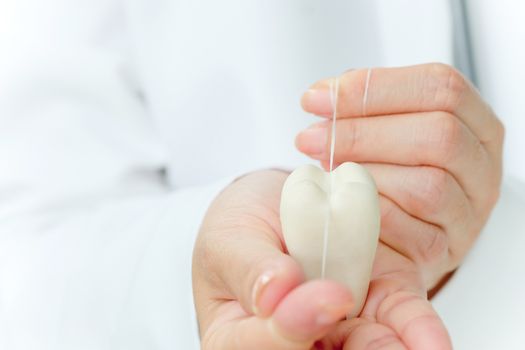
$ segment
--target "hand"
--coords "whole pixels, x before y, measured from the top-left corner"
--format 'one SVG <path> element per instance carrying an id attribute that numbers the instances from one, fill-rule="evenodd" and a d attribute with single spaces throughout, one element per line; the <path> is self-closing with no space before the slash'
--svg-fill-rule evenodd
<path id="1" fill-rule="evenodd" d="M 206 215 L 195 246 L 193 266 L 194 294 L 201 335 L 202 348 L 211 350 L 270 349 L 274 350 L 343 349 L 405 349 L 450 349 L 450 342 L 446 330 L 426 298 L 426 291 L 417 267 L 413 262 L 382 243 L 379 244 L 370 291 L 361 317 L 346 321 L 341 321 L 352 308 L 352 294 L 343 286 L 328 280 L 304 281 L 303 274 L 298 264 L 287 254 L 281 231 L 279 212 L 280 193 L 287 174 L 276 171 L 264 171 L 245 176 L 228 187 L 214 202 Z"/>
<path id="2" fill-rule="evenodd" d="M 441 63 L 399 68 L 373 69 L 369 85 L 367 102 L 363 101 L 368 70 L 354 70 L 343 74 L 340 80 L 335 162 L 356 161 L 367 167 L 376 181 L 381 197 L 382 221 L 381 240 L 384 244 L 416 264 L 423 276 L 425 287 L 429 290 L 449 272 L 457 268 L 479 234 L 498 198 L 502 171 L 502 150 L 504 130 L 502 124 L 468 81 L 452 68 Z M 330 120 L 316 124 L 298 135 L 296 142 L 298 149 L 328 166 L 330 135 Z M 321 116 L 332 116 L 332 106 L 329 93 L 331 80 L 317 82 L 303 97 L 303 106 L 306 111 Z"/>

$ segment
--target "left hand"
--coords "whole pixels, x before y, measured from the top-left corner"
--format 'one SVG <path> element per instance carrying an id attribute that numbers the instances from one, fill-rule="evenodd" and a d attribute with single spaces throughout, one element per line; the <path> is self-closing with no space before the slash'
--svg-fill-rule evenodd
<path id="1" fill-rule="evenodd" d="M 382 216 L 381 241 L 416 264 L 421 271 L 426 289 L 430 290 L 449 272 L 457 268 L 479 234 L 498 198 L 502 174 L 502 151 L 504 128 L 490 107 L 485 103 L 472 85 L 457 70 L 442 64 L 428 64 L 410 67 L 373 69 L 369 84 L 368 97 L 364 99 L 367 70 L 348 71 L 340 77 L 340 83 L 335 154 L 335 164 L 350 161 L 359 162 L 369 170 L 376 181 L 380 195 Z M 297 148 L 328 167 L 331 121 L 325 121 L 315 125 L 299 134 L 296 141 Z M 302 104 L 306 111 L 320 116 L 331 117 L 330 83 L 334 80 L 324 80 L 315 84 L 303 97 Z"/>
<path id="2" fill-rule="evenodd" d="M 450 340 L 443 324 L 427 299 L 418 269 L 411 261 L 380 242 L 377 251 L 370 289 L 361 317 L 339 322 L 354 306 L 352 293 L 341 284 L 328 280 L 305 281 L 300 265 L 287 254 L 287 249 L 282 235 L 279 214 L 279 205 L 282 187 L 288 174 L 277 171 L 263 171 L 250 174 L 239 179 L 226 188 L 214 201 L 204 219 L 194 250 L 193 272 L 194 294 L 201 335 L 202 350 L 271 349 L 293 350 L 334 349 L 356 350 L 367 349 L 451 349 Z"/>

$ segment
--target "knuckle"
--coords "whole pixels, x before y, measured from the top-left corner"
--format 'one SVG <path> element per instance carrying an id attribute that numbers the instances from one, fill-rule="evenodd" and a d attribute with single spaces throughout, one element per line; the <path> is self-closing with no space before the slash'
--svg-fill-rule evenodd
<path id="1" fill-rule="evenodd" d="M 428 215 L 434 215 L 440 212 L 445 204 L 445 197 L 449 184 L 450 179 L 448 173 L 443 169 L 431 167 L 422 167 L 416 179 L 416 185 L 414 193 L 412 205 L 416 208 L 417 212 Z"/>
<path id="2" fill-rule="evenodd" d="M 479 164 L 480 163 L 484 163 L 488 161 L 488 157 L 487 152 L 483 144 L 478 138 L 474 139 L 472 149 L 471 158 Z"/>
<path id="3" fill-rule="evenodd" d="M 445 164 L 451 161 L 459 154 L 463 139 L 463 127 L 460 121 L 454 116 L 445 112 L 436 112 L 434 121 L 430 125 L 429 140 L 427 146 L 429 152 L 434 152 L 434 157 L 439 164 Z"/>
<path id="4" fill-rule="evenodd" d="M 505 127 L 503 123 L 500 119 L 496 118 L 495 127 L 494 125 L 495 130 L 496 138 L 501 144 L 504 141 L 506 132 Z"/>
<path id="5" fill-rule="evenodd" d="M 500 181 L 494 181 L 494 184 L 488 187 L 486 194 L 486 197 L 481 207 L 481 215 L 484 217 L 488 217 L 495 206 L 499 200 L 499 199 L 501 195 L 501 188 Z"/>
<path id="6" fill-rule="evenodd" d="M 488 203 L 488 211 L 490 212 L 494 207 L 499 200 L 499 199 L 501 195 L 501 189 L 499 184 L 496 186 L 491 186 L 493 187 L 489 194 Z"/>
<path id="7" fill-rule="evenodd" d="M 352 119 L 349 119 L 340 121 L 341 125 L 341 134 L 337 135 L 340 146 L 340 150 L 339 150 L 340 157 L 336 157 L 336 159 L 341 160 L 345 160 L 359 154 L 358 145 L 359 147 L 359 140 L 361 132 L 361 126 L 358 120 Z"/>
<path id="8" fill-rule="evenodd" d="M 468 83 L 461 73 L 451 66 L 441 63 L 433 63 L 428 65 L 428 70 L 426 82 L 426 91 L 425 95 L 428 100 L 436 109 L 441 110 L 452 111 L 456 109 L 460 103 L 463 93 L 468 89 Z"/>
<path id="9" fill-rule="evenodd" d="M 483 102 L 484 106 L 487 112 L 490 116 L 490 123 L 488 123 L 486 127 L 490 132 L 490 136 L 483 138 L 482 141 L 484 144 L 489 143 L 494 143 L 497 147 L 498 152 L 501 152 L 506 132 L 504 123 L 500 120 L 498 116 L 495 112 L 491 105 L 484 101 Z"/>
<path id="10" fill-rule="evenodd" d="M 429 225 L 429 229 L 421 234 L 417 246 L 418 251 L 421 258 L 423 262 L 429 265 L 439 265 L 446 260 L 448 255 L 449 245 L 448 238 L 445 232 L 441 229 L 437 227 Z"/>
<path id="11" fill-rule="evenodd" d="M 384 225 L 388 225 L 392 220 L 393 222 L 393 218 L 395 211 L 395 206 L 393 202 L 382 195 L 380 193 L 380 201 L 381 219 L 381 223 Z"/>
<path id="12" fill-rule="evenodd" d="M 446 223 L 442 226 L 448 235 L 455 237 L 461 237 L 461 243 L 457 240 L 455 240 L 451 247 L 451 253 L 461 257 L 466 253 L 465 249 L 473 242 L 477 235 L 470 234 L 474 227 L 474 223 L 476 219 L 474 212 L 469 201 L 465 198 L 454 202 L 452 202 L 453 208 L 448 215 Z"/>

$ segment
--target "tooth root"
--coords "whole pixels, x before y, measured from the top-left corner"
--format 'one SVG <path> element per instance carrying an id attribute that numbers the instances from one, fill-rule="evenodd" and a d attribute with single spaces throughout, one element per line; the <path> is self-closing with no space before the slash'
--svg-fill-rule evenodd
<path id="1" fill-rule="evenodd" d="M 367 294 L 371 271 L 377 245 L 380 227 L 380 214 L 377 190 L 373 179 L 363 167 L 354 163 L 345 163 L 333 172 L 332 176 L 319 168 L 310 165 L 299 168 L 291 174 L 284 185 L 281 200 L 281 220 L 284 238 L 289 252 L 301 265 L 308 279 L 320 278 L 323 258 L 325 220 L 329 208 L 330 214 L 330 226 L 327 249 L 325 277 L 346 285 L 353 293 L 357 306 L 350 316 L 356 316 L 360 311 Z"/>

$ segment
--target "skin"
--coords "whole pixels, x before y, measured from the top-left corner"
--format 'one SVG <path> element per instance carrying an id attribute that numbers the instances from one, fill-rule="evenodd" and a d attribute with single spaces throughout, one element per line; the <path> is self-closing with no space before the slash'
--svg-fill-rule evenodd
<path id="1" fill-rule="evenodd" d="M 204 219 L 194 251 L 193 273 L 194 291 L 203 349 L 437 349 L 451 349 L 451 344 L 446 329 L 428 301 L 427 292 L 460 264 L 484 225 L 499 195 L 503 136 L 503 127 L 492 111 L 475 90 L 458 72 L 440 63 L 412 67 L 375 69 L 370 83 L 367 103 L 362 105 L 367 70 L 350 71 L 340 76 L 336 154 L 336 162 L 357 161 L 369 168 L 379 187 L 382 213 L 382 229 L 368 296 L 361 316 L 345 321 L 344 316 L 352 307 L 352 294 L 342 286 L 329 280 L 305 281 L 300 267 L 287 253 L 282 236 L 278 212 L 281 190 L 287 174 L 279 171 L 263 171 L 250 174 L 234 182 L 217 197 Z M 327 165 L 330 139 L 327 120 L 298 134 L 296 143 L 299 150 Z M 302 103 L 305 111 L 322 116 L 331 116 L 332 110 L 329 93 L 330 79 L 315 83 L 303 97 Z"/>

